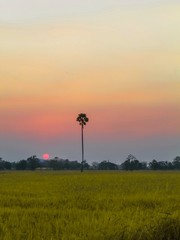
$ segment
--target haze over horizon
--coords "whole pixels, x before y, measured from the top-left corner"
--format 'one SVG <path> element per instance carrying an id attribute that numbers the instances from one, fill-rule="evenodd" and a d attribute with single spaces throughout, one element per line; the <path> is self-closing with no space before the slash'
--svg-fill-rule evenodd
<path id="1" fill-rule="evenodd" d="M 117 163 L 123 162 L 129 153 L 134 154 L 140 161 L 149 161 L 153 159 L 170 161 L 180 153 L 180 29 L 180 3 L 176 0 L 146 0 L 118 0 L 88 0 L 84 1 L 60 0 L 33 0 L 29 1 L 15 0 L 7 0 L 0 3 L 0 94 L 1 98 L 0 105 L 0 157 L 6 160 L 17 161 L 35 154 L 39 157 L 44 153 L 48 153 L 52 158 L 56 156 L 80 161 L 81 156 L 80 128 L 76 120 L 77 115 L 82 112 L 86 113 L 90 120 L 85 129 L 85 159 L 89 162 L 107 160 Z"/>

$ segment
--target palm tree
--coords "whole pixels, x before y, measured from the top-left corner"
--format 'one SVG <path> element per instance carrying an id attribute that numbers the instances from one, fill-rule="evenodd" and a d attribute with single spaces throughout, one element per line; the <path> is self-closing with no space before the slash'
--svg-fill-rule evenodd
<path id="1" fill-rule="evenodd" d="M 83 172 L 84 155 L 84 142 L 83 131 L 84 127 L 89 120 L 86 115 L 87 114 L 81 113 L 79 113 L 77 118 L 76 121 L 78 121 L 81 126 L 81 132 L 82 146 L 82 157 L 81 168 L 81 172 Z"/>

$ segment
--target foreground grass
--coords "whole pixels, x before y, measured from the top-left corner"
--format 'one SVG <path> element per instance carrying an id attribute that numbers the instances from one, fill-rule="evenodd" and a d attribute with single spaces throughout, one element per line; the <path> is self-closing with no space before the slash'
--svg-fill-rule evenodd
<path id="1" fill-rule="evenodd" d="M 180 240 L 180 172 L 85 172 L 82 174 L 78 172 L 43 172 L 0 172 L 0 239 L 5 240 L 70 240 L 157 240 Z"/>

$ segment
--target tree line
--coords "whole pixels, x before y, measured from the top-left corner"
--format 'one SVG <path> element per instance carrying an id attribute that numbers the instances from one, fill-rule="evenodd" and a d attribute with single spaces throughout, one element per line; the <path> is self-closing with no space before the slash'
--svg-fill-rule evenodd
<path id="1" fill-rule="evenodd" d="M 159 161 L 155 160 L 155 159 L 148 163 L 146 162 L 140 162 L 140 161 L 136 159 L 136 157 L 130 154 L 129 154 L 127 158 L 121 165 L 121 169 L 126 170 L 161 170 L 180 170 L 180 156 L 175 157 L 173 160 L 174 161 Z"/>
<path id="2" fill-rule="evenodd" d="M 128 171 L 137 170 L 180 170 L 180 156 L 175 157 L 172 161 L 159 161 L 155 160 L 155 159 L 148 163 L 139 161 L 134 155 L 130 154 L 129 154 L 125 161 L 121 164 L 116 164 L 112 162 L 106 160 L 99 163 L 98 162 L 94 162 L 91 164 L 89 164 L 85 161 L 83 162 L 83 168 L 86 170 L 124 170 Z M 0 170 L 34 170 L 39 169 L 62 170 L 81 170 L 82 164 L 82 163 L 81 163 L 77 161 L 71 161 L 67 159 L 61 159 L 57 157 L 53 159 L 47 160 L 43 160 L 39 159 L 36 155 L 33 155 L 25 160 L 21 160 L 17 162 L 12 162 L 6 161 L 1 158 L 0 159 Z"/>

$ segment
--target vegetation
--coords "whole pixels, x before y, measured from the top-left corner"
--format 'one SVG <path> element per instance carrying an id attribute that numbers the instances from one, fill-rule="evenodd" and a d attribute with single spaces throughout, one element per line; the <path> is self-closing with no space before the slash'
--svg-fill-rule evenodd
<path id="1" fill-rule="evenodd" d="M 130 154 L 130 156 L 129 154 L 125 162 L 122 163 L 121 166 L 123 170 L 143 170 L 147 169 L 147 163 L 143 162 L 138 162 L 140 161 L 136 159 L 136 157 Z"/>
<path id="2" fill-rule="evenodd" d="M 80 170 L 82 171 L 83 169 L 88 170 L 119 170 L 117 169 L 129 171 L 136 170 L 180 170 L 180 156 L 175 157 L 173 161 L 171 161 L 173 162 L 152 160 L 149 164 L 146 162 L 140 162 L 140 161 L 136 159 L 136 157 L 131 154 L 129 154 L 126 160 L 120 165 L 105 160 L 99 163 L 98 162 L 94 162 L 90 165 L 84 160 L 80 163 L 77 161 L 71 161 L 67 159 L 63 159 L 56 157 L 53 159 L 47 160 L 43 160 L 39 159 L 34 155 L 30 157 L 25 160 L 21 160 L 18 162 L 13 162 L 13 163 L 6 161 L 1 158 L 0 159 L 0 170 L 34 170 L 38 169 L 65 170 Z"/>
<path id="3" fill-rule="evenodd" d="M 117 164 L 112 163 L 108 161 L 102 161 L 102 162 L 98 164 L 98 170 L 118 170 L 118 168 Z"/>
<path id="4" fill-rule="evenodd" d="M 180 172 L 176 171 L 171 172 L 167 171 L 132 171 L 102 171 L 100 172 L 88 171 L 81 175 L 79 171 L 55 171 L 26 171 L 22 172 L 16 171 L 10 171 L 8 172 L 0 171 L 0 239 L 5 240 L 10 240 L 14 239 L 19 240 L 47 240 L 106 240 L 176 240 L 180 239 Z"/>

